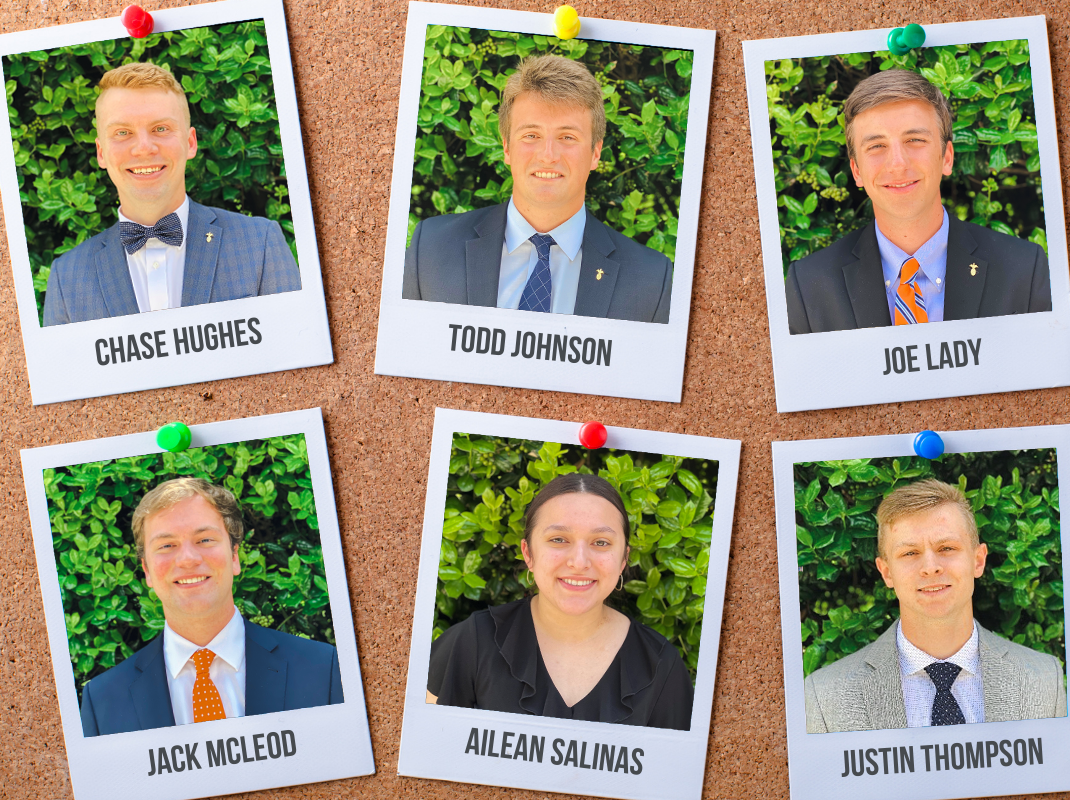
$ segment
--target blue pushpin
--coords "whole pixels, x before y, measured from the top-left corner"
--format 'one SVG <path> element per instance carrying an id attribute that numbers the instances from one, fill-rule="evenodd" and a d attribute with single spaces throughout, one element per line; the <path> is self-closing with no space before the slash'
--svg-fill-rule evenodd
<path id="1" fill-rule="evenodd" d="M 158 430 L 156 440 L 158 445 L 163 449 L 173 453 L 181 452 L 189 448 L 192 438 L 190 428 L 181 422 L 172 422 L 163 426 Z"/>
<path id="2" fill-rule="evenodd" d="M 914 451 L 919 456 L 931 460 L 937 458 L 943 454 L 945 449 L 943 441 L 939 434 L 931 430 L 924 430 L 917 434 L 914 440 Z"/>
<path id="3" fill-rule="evenodd" d="M 921 47 L 924 43 L 926 37 L 924 29 L 920 25 L 910 24 L 903 28 L 895 28 L 889 33 L 887 42 L 889 51 L 898 56 L 906 55 L 912 49 Z"/>

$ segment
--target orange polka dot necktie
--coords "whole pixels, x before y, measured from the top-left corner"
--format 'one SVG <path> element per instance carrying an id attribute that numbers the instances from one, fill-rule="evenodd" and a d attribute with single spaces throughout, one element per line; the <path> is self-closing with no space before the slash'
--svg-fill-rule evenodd
<path id="1" fill-rule="evenodd" d="M 214 652 L 208 649 L 201 649 L 193 654 L 191 658 L 196 668 L 196 678 L 193 689 L 192 698 L 194 722 L 212 721 L 226 718 L 226 714 L 217 688 L 211 679 L 209 671 L 212 662 L 216 656 Z"/>
<path id="2" fill-rule="evenodd" d="M 915 258 L 911 257 L 905 261 L 901 269 L 900 278 L 895 300 L 894 325 L 903 325 L 928 322 L 924 299 L 918 283 L 920 264 Z"/>

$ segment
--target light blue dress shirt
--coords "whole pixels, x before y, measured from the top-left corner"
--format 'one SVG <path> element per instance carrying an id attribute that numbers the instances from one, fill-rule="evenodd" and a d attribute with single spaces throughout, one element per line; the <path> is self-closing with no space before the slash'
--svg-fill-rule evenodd
<path id="1" fill-rule="evenodd" d="M 507 208 L 506 227 L 500 266 L 497 307 L 517 309 L 524 289 L 538 262 L 538 251 L 528 238 L 537 232 L 516 208 L 511 198 Z M 582 259 L 582 245 L 586 219 L 586 207 L 582 206 L 571 218 L 549 232 L 556 244 L 550 248 L 551 294 L 551 313 L 573 314 L 575 305 Z"/>
<path id="2" fill-rule="evenodd" d="M 944 313 L 945 285 L 949 221 L 947 212 L 944 208 L 942 225 L 936 234 L 921 246 L 913 255 L 920 265 L 917 283 L 924 299 L 928 322 L 942 322 Z M 876 233 L 881 258 L 890 318 L 894 322 L 895 297 L 899 286 L 899 277 L 902 266 L 911 256 L 885 237 L 877 224 Z"/>

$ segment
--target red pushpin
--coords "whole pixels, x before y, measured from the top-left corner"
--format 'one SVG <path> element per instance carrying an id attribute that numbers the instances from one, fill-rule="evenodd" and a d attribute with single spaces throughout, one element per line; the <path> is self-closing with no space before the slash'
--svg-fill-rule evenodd
<path id="1" fill-rule="evenodd" d="M 120 20 L 131 36 L 135 38 L 143 38 L 152 33 L 154 25 L 153 17 L 146 11 L 137 5 L 130 5 L 123 10 L 120 16 Z"/>
<path id="2" fill-rule="evenodd" d="M 581 445 L 588 449 L 592 450 L 602 448 L 605 444 L 607 440 L 607 431 L 604 425 L 597 421 L 590 421 L 583 424 L 580 429 L 578 437 Z"/>

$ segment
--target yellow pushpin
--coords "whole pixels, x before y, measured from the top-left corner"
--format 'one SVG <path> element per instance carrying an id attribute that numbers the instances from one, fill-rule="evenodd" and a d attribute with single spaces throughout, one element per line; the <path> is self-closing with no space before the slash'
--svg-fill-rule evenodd
<path id="1" fill-rule="evenodd" d="M 565 40 L 575 38 L 578 34 L 580 30 L 580 20 L 577 12 L 575 8 L 569 5 L 562 5 L 555 10 L 554 17 L 554 31 L 557 38 Z"/>

